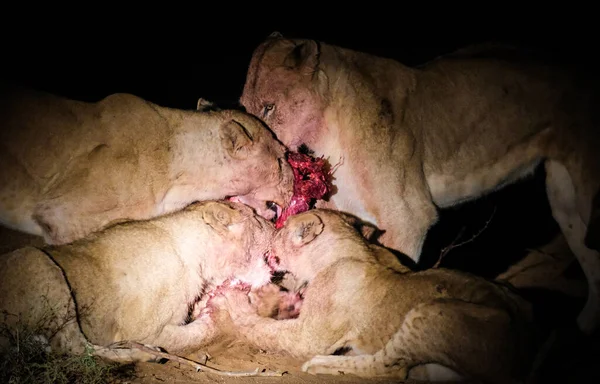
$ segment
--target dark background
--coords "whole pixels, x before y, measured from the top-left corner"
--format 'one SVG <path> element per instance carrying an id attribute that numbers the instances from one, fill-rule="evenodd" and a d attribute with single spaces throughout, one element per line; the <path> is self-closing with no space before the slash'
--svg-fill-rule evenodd
<path id="1" fill-rule="evenodd" d="M 94 101 L 116 92 L 132 93 L 164 106 L 194 110 L 199 97 L 227 105 L 235 105 L 242 91 L 248 64 L 254 48 L 273 31 L 280 31 L 285 36 L 310 38 L 398 60 L 408 65 L 416 65 L 468 44 L 489 41 L 511 42 L 539 50 L 558 62 L 576 65 L 582 70 L 594 71 L 596 67 L 597 31 L 592 9 L 568 7 L 560 3 L 555 7 L 486 2 L 484 6 L 440 6 L 433 3 L 413 4 L 398 2 L 384 6 L 368 3 L 353 7 L 324 9 L 320 3 L 247 3 L 252 12 L 241 9 L 232 3 L 221 3 L 217 10 L 205 6 L 187 7 L 158 3 L 126 9 L 125 5 L 88 4 L 84 10 L 70 6 L 62 10 L 55 8 L 41 9 L 35 4 L 22 4 L 22 10 L 5 9 L 2 19 L 2 71 L 4 79 L 80 100 Z M 485 197 L 479 201 L 443 211 L 440 223 L 431 231 L 424 249 L 425 263 L 433 263 L 443 247 L 450 244 L 464 226 L 463 240 L 479 231 L 494 213 L 487 229 L 473 242 L 453 250 L 446 258 L 446 264 L 460 267 L 466 265 L 491 278 L 506 268 L 507 263 L 522 256 L 525 248 L 541 245 L 557 234 L 557 226 L 551 216 L 544 191 L 543 169 L 532 179 Z M 272 9 L 285 7 L 279 15 L 267 15 Z"/>
<path id="2" fill-rule="evenodd" d="M 557 58 L 595 67 L 587 61 L 596 56 L 596 29 L 593 8 L 570 10 L 562 3 L 554 9 L 516 6 L 509 3 L 486 2 L 486 6 L 456 5 L 441 7 L 432 3 L 389 3 L 385 7 L 368 4 L 371 8 L 351 7 L 324 9 L 319 3 L 311 4 L 280 3 L 278 7 L 289 6 L 289 11 L 267 16 L 266 12 L 276 5 L 272 3 L 255 3 L 253 12 L 241 10 L 234 3 L 223 3 L 212 8 L 190 8 L 162 3 L 147 4 L 137 11 L 124 6 L 111 8 L 97 4 L 83 10 L 71 8 L 42 10 L 37 6 L 24 4 L 18 12 L 6 9 L 1 18 L 3 64 L 9 67 L 8 76 L 72 97 L 93 100 L 115 92 L 131 92 L 163 105 L 194 109 L 197 97 L 218 101 L 237 100 L 241 92 L 252 51 L 267 35 L 276 30 L 287 36 L 313 38 L 354 49 L 397 59 L 409 65 L 418 64 L 467 44 L 492 40 L 513 42 L 543 48 Z"/>

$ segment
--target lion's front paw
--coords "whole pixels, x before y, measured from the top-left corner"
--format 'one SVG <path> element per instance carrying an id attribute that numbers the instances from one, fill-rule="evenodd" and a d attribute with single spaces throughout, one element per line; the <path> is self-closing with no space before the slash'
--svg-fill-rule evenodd
<path id="1" fill-rule="evenodd" d="M 122 363 L 141 362 L 161 362 L 164 358 L 163 356 L 164 350 L 157 346 L 135 342 L 124 341 L 120 341 L 112 344 L 107 347 L 89 344 L 89 348 L 94 351 L 95 354 L 113 361 L 117 361 Z"/>
<path id="2" fill-rule="evenodd" d="M 255 308 L 251 304 L 248 295 L 248 291 L 233 287 L 226 287 L 222 286 L 214 291 L 206 306 L 208 311 L 217 312 L 221 313 L 225 310 L 227 312 L 234 323 L 244 323 L 247 319 L 258 315 Z"/>
<path id="3" fill-rule="evenodd" d="M 302 371 L 311 374 L 331 374 L 329 375 L 344 374 L 343 366 L 341 365 L 337 356 L 329 356 L 317 355 L 312 358 L 304 363 L 301 368 Z"/>
<path id="4" fill-rule="evenodd" d="M 303 299 L 300 293 L 282 291 L 278 285 L 272 284 L 268 284 L 258 289 L 250 292 L 249 296 L 252 304 L 256 309 L 259 314 L 263 317 L 271 317 L 278 320 L 291 319 L 298 317 Z"/>
<path id="5" fill-rule="evenodd" d="M 299 316 L 303 301 L 303 299 L 300 293 L 288 292 L 280 292 L 280 296 L 279 309 L 276 319 L 280 320 L 297 318 Z"/>
<path id="6" fill-rule="evenodd" d="M 148 344 L 142 344 L 147 349 L 143 350 L 140 350 L 134 347 L 132 353 L 135 356 L 133 360 L 160 363 L 164 358 L 160 353 L 165 351 L 160 347 Z M 153 351 L 158 352 L 157 354 L 154 354 Z"/>
<path id="7" fill-rule="evenodd" d="M 261 317 L 274 317 L 279 313 L 280 291 L 280 286 L 270 283 L 250 292 L 249 296 L 251 303 Z"/>

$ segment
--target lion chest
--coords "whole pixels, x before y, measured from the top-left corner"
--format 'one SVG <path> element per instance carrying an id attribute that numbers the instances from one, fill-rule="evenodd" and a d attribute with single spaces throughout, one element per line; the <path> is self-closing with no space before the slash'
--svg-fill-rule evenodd
<path id="1" fill-rule="evenodd" d="M 328 136 L 323 136 L 320 142 L 315 145 L 315 155 L 320 156 L 325 156 L 328 160 L 332 169 L 334 170 L 332 183 L 334 187 L 333 193 L 329 201 L 333 204 L 333 208 L 351 213 L 372 224 L 379 225 L 375 212 L 372 207 L 377 207 L 377 202 L 373 200 L 375 195 L 372 192 L 372 185 L 369 173 L 377 170 L 369 170 L 367 163 L 359 156 L 358 152 L 349 148 L 345 148 L 344 143 L 339 137 L 335 138 L 332 134 Z M 335 127 L 336 125 L 330 122 L 329 124 Z"/>

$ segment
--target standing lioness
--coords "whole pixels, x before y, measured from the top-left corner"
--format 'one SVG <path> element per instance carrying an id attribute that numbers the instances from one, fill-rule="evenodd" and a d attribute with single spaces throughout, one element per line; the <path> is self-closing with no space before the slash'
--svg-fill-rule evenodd
<path id="1" fill-rule="evenodd" d="M 404 379 L 413 367 L 430 369 L 430 379 L 435 379 L 434 371 L 442 371 L 446 376 L 448 368 L 464 376 L 498 384 L 516 382 L 526 376 L 533 356 L 534 338 L 530 328 L 531 316 L 530 305 L 506 287 L 463 272 L 440 269 L 414 273 L 401 265 L 392 253 L 381 247 L 370 244 L 357 232 L 351 219 L 338 212 L 317 209 L 291 216 L 275 236 L 268 259 L 273 269 L 290 272 L 300 282 L 308 282 L 298 319 L 276 320 L 257 315 L 242 290 L 224 290 L 225 300 L 218 297 L 212 304 L 227 309 L 242 336 L 260 348 L 271 351 L 285 351 L 299 358 L 310 359 L 302 368 L 307 372 L 333 374 L 350 373 L 366 377 L 388 375 Z"/>
<path id="2" fill-rule="evenodd" d="M 581 329 L 590 333 L 600 324 L 600 254 L 587 246 L 596 242 L 597 233 L 587 233 L 594 197 L 600 190 L 600 140 L 598 129 L 600 99 L 591 86 L 592 79 L 535 61 L 510 48 L 473 48 L 437 59 L 418 68 L 410 68 L 396 61 L 306 39 L 287 39 L 275 34 L 256 49 L 251 60 L 241 101 L 248 111 L 262 118 L 291 151 L 303 144 L 332 163 L 340 163 L 334 175 L 337 192 L 331 198 L 332 207 L 354 214 L 385 231 L 380 241 L 418 261 L 427 230 L 437 221 L 437 209 L 474 199 L 528 175 L 541 163 L 545 164 L 548 196 L 553 215 L 582 267 L 589 283 L 588 300 L 577 321 Z"/>
<path id="3" fill-rule="evenodd" d="M 220 331 L 210 313 L 202 313 L 201 307 L 207 293 L 232 277 L 257 289 L 270 281 L 271 270 L 264 260 L 274 229 L 273 224 L 254 214 L 250 208 L 240 203 L 207 201 L 193 204 L 180 211 L 147 221 L 139 221 L 119 224 L 69 244 L 39 249 L 28 247 L 0 256 L 0 321 L 4 321 L 1 330 L 25 328 L 47 338 L 54 351 L 79 354 L 90 344 L 95 354 L 111 359 L 123 361 L 149 358 L 134 351 L 108 349 L 109 344 L 120 341 L 134 341 L 163 348 L 172 353 L 190 353 L 209 343 Z M 0 338 L 0 347 L 6 347 L 6 339 Z"/>
<path id="4" fill-rule="evenodd" d="M 293 173 L 285 158 L 285 148 L 259 120 L 248 114 L 236 110 L 202 111 L 181 110 L 162 107 L 129 94 L 114 94 L 96 103 L 76 101 L 44 93 L 11 88 L 0 93 L 0 223 L 16 229 L 45 237 L 47 243 L 58 244 L 67 243 L 119 221 L 147 219 L 178 210 L 195 201 L 232 197 L 253 207 L 266 218 L 271 218 L 276 214 L 268 208 L 274 203 L 282 207 L 288 203 L 293 190 Z"/>

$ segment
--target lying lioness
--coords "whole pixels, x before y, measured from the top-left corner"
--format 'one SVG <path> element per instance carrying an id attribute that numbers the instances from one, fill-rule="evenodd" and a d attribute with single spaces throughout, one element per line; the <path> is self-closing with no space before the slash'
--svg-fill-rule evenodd
<path id="1" fill-rule="evenodd" d="M 254 214 L 250 208 L 240 203 L 207 201 L 193 204 L 180 211 L 147 221 L 121 223 L 69 244 L 39 249 L 28 247 L 0 256 L 0 320 L 4 321 L 4 329 L 31 328 L 47 339 L 54 351 L 78 354 L 91 347 L 93 354 L 117 361 L 153 360 L 153 356 L 134 349 L 113 349 L 106 347 L 115 342 L 132 341 L 166 349 L 170 353 L 190 353 L 207 344 L 220 333 L 211 314 L 198 305 L 207 301 L 207 293 L 231 277 L 256 288 L 270 282 L 271 270 L 264 260 L 274 229 L 273 224 Z M 8 339 L 0 339 L 0 345 L 7 347 Z"/>
<path id="2" fill-rule="evenodd" d="M 547 191 L 552 213 L 584 271 L 589 284 L 588 301 L 577 321 L 581 329 L 590 333 L 600 324 L 600 254 L 592 248 L 600 236 L 599 215 L 589 216 L 598 210 L 593 199 L 600 191 L 600 136 L 598 132 L 598 94 L 590 77 L 581 72 L 568 72 L 533 59 L 510 47 L 489 46 L 473 47 L 439 58 L 417 68 L 408 67 L 396 61 L 307 39 L 289 39 L 276 33 L 254 50 L 241 100 L 248 111 L 262 118 L 290 150 L 295 151 L 304 143 L 317 156 L 323 156 L 338 167 L 334 175 L 337 190 L 327 206 L 351 213 L 383 229 L 380 243 L 419 261 L 423 243 L 429 228 L 437 221 L 437 210 L 476 198 L 527 176 L 540 164 L 545 165 Z"/>
<path id="3" fill-rule="evenodd" d="M 533 355 L 533 334 L 530 329 L 531 306 L 508 288 L 462 272 L 442 269 L 432 269 L 422 272 L 412 272 L 401 265 L 392 253 L 365 240 L 355 228 L 352 218 L 334 211 L 313 210 L 290 217 L 285 225 L 275 236 L 268 260 L 274 269 L 291 272 L 299 281 L 308 282 L 298 319 L 276 320 L 259 316 L 242 290 L 223 290 L 211 303 L 217 308 L 227 310 L 242 336 L 258 347 L 270 351 L 285 351 L 301 359 L 310 359 L 301 367 L 306 372 L 334 374 L 350 373 L 366 377 L 388 375 L 405 379 L 412 368 L 418 367 L 416 372 L 429 372 L 429 379 L 448 379 L 448 375 L 478 379 L 492 383 L 516 382 L 527 374 Z M 435 377 L 435 372 L 445 375 Z"/>
<path id="4" fill-rule="evenodd" d="M 165 108 L 128 94 L 114 94 L 96 103 L 76 101 L 44 93 L 7 87 L 0 97 L 0 224 L 37 235 L 43 235 L 49 244 L 67 243 L 119 221 L 148 219 L 180 209 L 195 201 L 232 197 L 255 208 L 258 213 L 269 219 L 276 214 L 270 209 L 276 204 L 282 207 L 288 203 L 293 191 L 293 173 L 285 158 L 285 149 L 259 120 L 240 111 L 230 110 L 191 111 Z"/>

